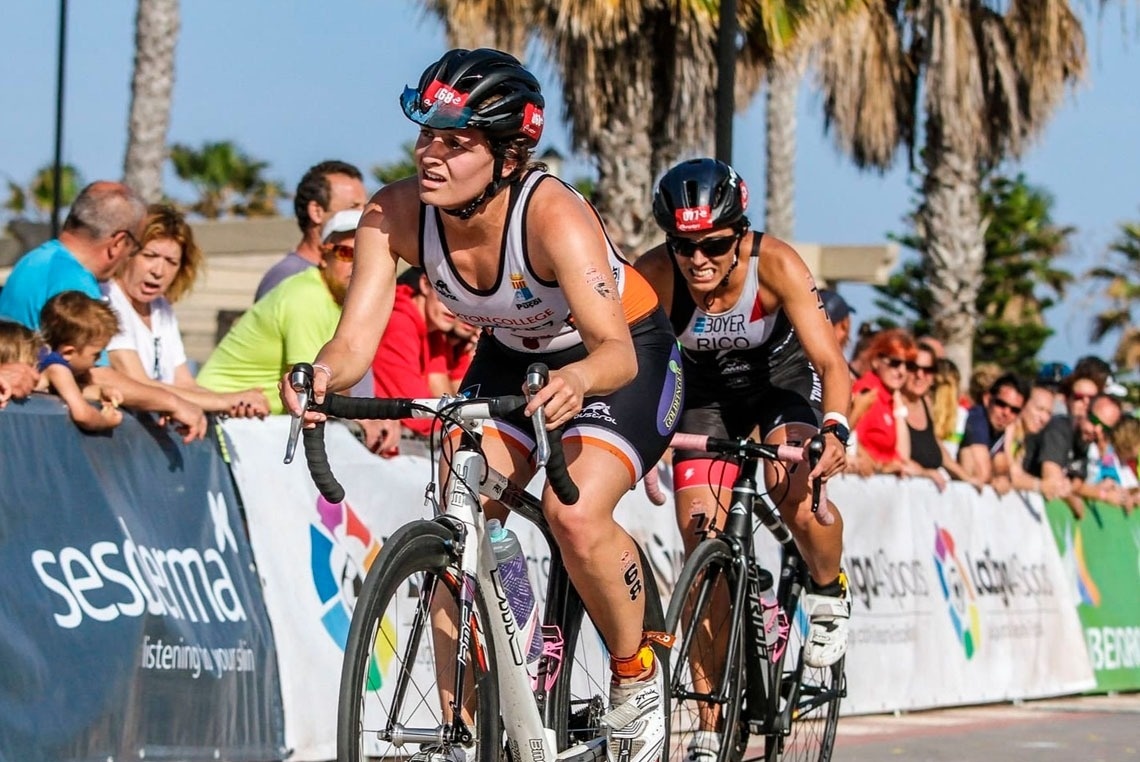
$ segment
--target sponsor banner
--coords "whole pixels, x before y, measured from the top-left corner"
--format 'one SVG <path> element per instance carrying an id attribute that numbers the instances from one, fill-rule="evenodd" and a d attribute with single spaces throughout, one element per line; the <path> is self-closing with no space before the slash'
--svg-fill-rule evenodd
<path id="1" fill-rule="evenodd" d="M 980 494 L 964 484 L 953 484 L 941 494 L 929 480 L 879 477 L 868 479 L 842 478 L 829 485 L 829 495 L 845 517 L 844 563 L 854 598 L 847 666 L 848 694 L 846 713 L 864 713 L 1042 697 L 1078 692 L 1093 686 L 1092 673 L 1065 574 L 1038 495 L 1027 498 L 1015 493 L 999 498 L 989 489 Z"/>
<path id="2" fill-rule="evenodd" d="M 26 403 L 11 403 L 0 415 L 0 569 L 5 584 L 0 587 L 0 760 L 15 762 L 105 759 L 264 760 L 285 758 L 272 637 L 229 472 L 213 441 L 186 444 L 148 417 L 125 416 L 121 426 L 100 436 L 80 433 L 58 400 L 37 395 Z"/>
<path id="3" fill-rule="evenodd" d="M 1140 689 L 1140 512 L 1134 511 L 1126 516 L 1120 508 L 1090 501 L 1084 518 L 1077 520 L 1063 501 L 1055 500 L 1047 504 L 1046 510 L 1062 559 L 1066 584 L 1075 600 L 1096 682 L 1097 691 L 1125 691 Z"/>

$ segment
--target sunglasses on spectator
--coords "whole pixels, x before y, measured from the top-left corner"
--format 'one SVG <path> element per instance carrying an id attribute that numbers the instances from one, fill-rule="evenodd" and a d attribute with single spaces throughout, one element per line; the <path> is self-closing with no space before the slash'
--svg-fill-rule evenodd
<path id="1" fill-rule="evenodd" d="M 1073 402 L 1089 402 L 1096 396 L 1093 394 L 1079 394 L 1073 393 L 1069 395 L 1069 399 Z"/>
<path id="2" fill-rule="evenodd" d="M 908 363 L 904 358 L 894 357 L 886 355 L 880 355 L 880 360 L 893 370 L 908 365 Z"/>
<path id="3" fill-rule="evenodd" d="M 1022 406 L 1014 405 L 998 397 L 993 397 L 991 401 L 995 407 L 1007 409 L 1015 415 L 1019 414 L 1022 410 Z"/>
<path id="4" fill-rule="evenodd" d="M 342 244 L 325 244 L 321 249 L 327 254 L 332 254 L 338 261 L 345 262 L 353 262 L 355 250 L 353 246 Z"/>
<path id="5" fill-rule="evenodd" d="M 912 373 L 917 373 L 932 374 L 935 369 L 935 365 L 920 365 L 916 362 L 907 362 L 906 365 L 907 370 Z"/>
<path id="6" fill-rule="evenodd" d="M 1095 414 L 1090 411 L 1087 416 L 1090 423 L 1103 431 L 1109 431 L 1111 428 L 1098 418 Z"/>
<path id="7" fill-rule="evenodd" d="M 731 252 L 742 236 L 744 232 L 736 232 L 731 236 L 721 236 L 713 238 L 707 238 L 697 241 L 691 239 L 669 235 L 666 236 L 666 243 L 671 252 L 676 255 L 688 258 L 693 257 L 698 249 L 708 257 L 717 257 L 725 255 Z"/>

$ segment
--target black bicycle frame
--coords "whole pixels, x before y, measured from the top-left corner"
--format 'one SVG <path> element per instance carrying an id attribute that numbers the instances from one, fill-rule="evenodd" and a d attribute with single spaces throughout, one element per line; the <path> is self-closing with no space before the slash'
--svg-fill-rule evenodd
<path id="1" fill-rule="evenodd" d="M 788 617 L 789 627 L 805 582 L 806 569 L 802 556 L 791 535 L 776 511 L 763 500 L 757 489 L 760 464 L 758 458 L 743 458 L 737 478 L 733 485 L 731 502 L 724 528 L 718 536 L 732 547 L 738 583 L 735 595 L 735 610 L 747 612 L 743 630 L 745 643 L 737 644 L 742 628 L 731 627 L 726 654 L 733 654 L 739 646 L 745 650 L 746 698 L 741 719 L 749 722 L 758 733 L 781 733 L 790 728 L 796 696 L 789 696 L 780 710 L 780 691 L 783 684 L 783 665 L 787 655 L 787 643 L 783 644 L 778 658 L 773 659 L 765 634 L 766 628 L 761 600 L 763 575 L 767 573 L 756 560 L 753 540 L 754 512 L 772 532 L 783 549 L 777 596 L 778 610 Z M 797 667 L 795 686 L 803 668 L 802 664 Z M 728 683 L 722 680 L 721 694 Z M 775 626 L 779 635 L 778 620 Z"/>

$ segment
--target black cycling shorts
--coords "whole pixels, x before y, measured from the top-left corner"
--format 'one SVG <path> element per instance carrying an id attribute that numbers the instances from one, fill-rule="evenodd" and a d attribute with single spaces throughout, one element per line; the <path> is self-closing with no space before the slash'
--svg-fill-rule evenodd
<path id="1" fill-rule="evenodd" d="M 786 386 L 763 385 L 754 387 L 745 394 L 724 394 L 721 399 L 685 409 L 677 431 L 714 437 L 733 439 L 747 437 L 754 428 L 759 428 L 761 437 L 765 437 L 777 427 L 790 423 L 803 423 L 819 429 L 822 419 L 822 412 L 818 403 L 812 401 L 820 396 L 812 391 L 819 383 L 818 377 L 810 367 L 790 378 Z M 701 452 L 678 450 L 674 453 L 674 463 L 694 459 L 707 459 L 715 456 Z"/>
<path id="2" fill-rule="evenodd" d="M 656 464 L 664 452 L 677 425 L 683 405 L 683 382 L 679 350 L 668 319 L 660 308 L 630 327 L 638 368 L 635 380 L 609 395 L 586 397 L 582 410 L 565 426 L 563 442 L 578 440 L 585 445 L 600 447 L 617 457 L 629 470 L 631 486 L 640 479 L 646 467 Z M 552 371 L 584 358 L 588 351 L 581 345 L 552 353 L 525 353 L 506 347 L 489 335 L 484 335 L 479 341 L 473 361 L 460 387 L 469 397 L 520 394 L 527 367 L 534 362 L 544 362 Z M 504 441 L 532 459 L 535 446 L 532 421 L 520 412 L 504 418 L 487 421 L 483 430 L 494 429 Z"/>

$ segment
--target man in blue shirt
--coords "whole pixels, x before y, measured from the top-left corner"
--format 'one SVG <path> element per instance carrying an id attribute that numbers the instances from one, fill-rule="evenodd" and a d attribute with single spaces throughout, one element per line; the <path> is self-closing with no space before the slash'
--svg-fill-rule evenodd
<path id="1" fill-rule="evenodd" d="M 0 317 L 13 320 L 33 329 L 39 328 L 41 310 L 50 298 L 63 291 L 78 290 L 95 299 L 102 299 L 99 282 L 108 279 L 122 261 L 138 252 L 147 212 L 146 203 L 128 186 L 117 182 L 97 181 L 85 187 L 72 204 L 59 236 L 28 252 L 17 262 L 0 293 Z M 123 393 L 125 405 L 141 410 L 155 412 L 175 423 L 186 441 L 203 438 L 207 421 L 201 408 L 167 391 L 142 384 L 110 368 L 104 356 L 90 373 L 96 383 L 117 388 Z"/>
<path id="2" fill-rule="evenodd" d="M 1005 432 L 1021 412 L 1029 393 L 1028 383 L 1016 374 L 1008 373 L 999 377 L 983 396 L 983 404 L 974 406 L 969 410 L 958 454 L 958 461 L 969 476 L 992 485 L 999 495 L 1008 492 L 1010 487 L 1007 475 L 994 477 L 993 456 L 1003 448 Z"/>

